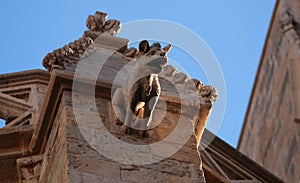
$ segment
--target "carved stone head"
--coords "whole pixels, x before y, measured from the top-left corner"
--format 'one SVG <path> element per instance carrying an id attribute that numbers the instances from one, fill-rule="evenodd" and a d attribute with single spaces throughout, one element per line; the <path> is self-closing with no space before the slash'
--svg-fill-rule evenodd
<path id="1" fill-rule="evenodd" d="M 157 74 L 161 72 L 163 67 L 163 66 L 167 64 L 167 59 L 166 54 L 170 51 L 171 47 L 171 45 L 169 44 L 163 48 L 160 47 L 162 46 L 158 43 L 153 43 L 150 47 L 148 41 L 144 40 L 139 44 L 139 52 L 140 56 L 137 58 L 136 63 L 136 67 L 146 75 L 151 74 Z"/>

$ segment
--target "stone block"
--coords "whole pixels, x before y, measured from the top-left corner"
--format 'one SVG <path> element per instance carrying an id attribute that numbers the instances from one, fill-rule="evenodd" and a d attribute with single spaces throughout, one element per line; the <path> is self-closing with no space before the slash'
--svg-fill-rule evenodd
<path id="1" fill-rule="evenodd" d="M 17 164 L 19 181 L 22 182 L 26 183 L 29 182 L 38 182 L 41 172 L 43 157 L 42 155 L 37 155 L 39 156 L 33 156 L 22 158 L 17 159 Z"/>

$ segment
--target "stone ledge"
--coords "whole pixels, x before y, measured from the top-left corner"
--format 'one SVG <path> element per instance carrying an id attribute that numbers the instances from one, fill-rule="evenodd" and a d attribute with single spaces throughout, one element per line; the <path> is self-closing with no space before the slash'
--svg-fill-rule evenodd
<path id="1" fill-rule="evenodd" d="M 21 126 L 13 127 L 2 129 L 0 129 L 0 145 L 1 149 L 0 154 L 0 159 L 4 159 L 10 157 L 15 157 L 21 155 L 27 154 L 29 144 L 34 130 L 34 126 L 30 125 L 25 125 L 27 126 Z"/>

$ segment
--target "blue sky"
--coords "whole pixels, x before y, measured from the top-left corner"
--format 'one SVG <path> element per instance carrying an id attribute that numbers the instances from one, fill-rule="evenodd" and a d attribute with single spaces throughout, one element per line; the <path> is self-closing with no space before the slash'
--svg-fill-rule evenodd
<path id="1" fill-rule="evenodd" d="M 187 1 L 164 1 L 152 0 L 151 2 L 133 1 L 86 1 L 72 0 L 60 1 L 56 0 L 46 1 L 21 1 L 11 0 L 0 2 L 1 42 L 1 50 L 0 73 L 6 73 L 38 68 L 42 68 L 42 60 L 47 53 L 72 41 L 79 38 L 86 29 L 85 22 L 88 15 L 93 14 L 97 11 L 107 12 L 110 19 L 117 19 L 124 23 L 131 21 L 145 19 L 158 19 L 172 21 L 184 25 L 202 37 L 217 57 L 223 71 L 226 83 L 227 95 L 226 111 L 222 125 L 217 135 L 231 145 L 236 146 L 245 114 L 258 65 L 274 5 L 276 0 L 265 0 L 239 1 L 235 0 L 219 1 L 214 0 L 208 1 L 199 0 Z M 173 59 L 185 59 L 184 55 L 177 54 L 174 48 Z M 197 72 L 187 65 L 187 72 Z M 172 57 L 172 51 L 169 56 Z"/>

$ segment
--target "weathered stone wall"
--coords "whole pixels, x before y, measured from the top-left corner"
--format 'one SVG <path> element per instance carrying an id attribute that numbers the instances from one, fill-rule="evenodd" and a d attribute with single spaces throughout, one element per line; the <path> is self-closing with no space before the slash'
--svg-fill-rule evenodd
<path id="1" fill-rule="evenodd" d="M 45 182 L 136 182 L 198 182 L 203 182 L 203 173 L 199 168 L 201 162 L 196 145 L 196 139 L 193 135 L 184 146 L 180 150 L 170 157 L 160 162 L 149 165 L 125 165 L 111 160 L 98 153 L 87 141 L 82 134 L 75 119 L 74 111 L 90 110 L 90 106 L 87 106 L 85 98 L 77 98 L 77 100 L 82 100 L 83 105 L 73 106 L 72 101 L 72 93 L 66 91 L 63 95 L 49 139 L 45 149 L 43 165 L 41 172 L 40 181 Z M 121 133 L 120 128 L 116 123 L 116 118 L 112 111 L 111 104 L 109 100 L 97 97 L 96 102 L 98 112 L 106 127 L 117 137 L 132 143 L 142 143 L 142 139 L 137 136 L 125 135 Z M 165 124 L 161 126 L 160 131 L 177 124 L 173 122 L 178 120 L 178 116 L 167 112 L 166 116 L 164 120 Z M 85 128 L 94 128 L 89 121 L 87 118 Z M 157 137 L 154 132 L 149 136 Z M 115 150 L 112 154 L 119 154 Z"/>
<path id="2" fill-rule="evenodd" d="M 289 10 L 285 0 L 281 0 L 278 5 L 275 12 L 275 16 L 271 25 L 269 35 L 267 39 L 265 47 L 249 107 L 239 144 L 239 150 L 241 151 L 275 174 L 280 177 L 285 181 L 290 182 L 298 182 L 300 178 L 300 125 L 295 120 L 296 106 L 295 102 L 297 99 L 293 90 L 295 84 L 300 82 L 299 78 L 293 78 L 291 73 L 294 68 L 291 67 L 291 62 L 299 58 L 300 47 L 296 42 L 297 37 L 290 37 L 290 30 L 283 30 L 282 17 L 285 12 Z M 300 1 L 293 1 L 293 7 L 299 7 Z"/>
<path id="3" fill-rule="evenodd" d="M 196 148 L 196 139 L 193 135 L 188 142 L 176 153 L 172 156 L 160 162 L 149 165 L 126 165 L 110 160 L 99 153 L 87 143 L 86 139 L 84 138 L 79 129 L 73 113 L 73 109 L 81 111 L 90 107 L 86 106 L 72 106 L 71 99 L 71 92 L 66 92 L 64 95 L 64 101 L 66 117 L 66 122 L 67 142 L 67 156 L 69 169 L 68 171 L 68 175 L 70 182 L 172 182 L 176 181 L 183 182 L 199 182 L 203 181 L 202 173 L 199 167 L 201 163 L 198 152 Z M 116 125 L 116 117 L 112 110 L 110 101 L 98 97 L 96 99 L 97 109 L 100 116 L 107 129 L 115 136 L 131 143 L 142 143 L 142 139 L 135 136 L 124 135 L 120 130 L 120 126 Z M 171 129 L 176 123 L 178 116 L 174 115 L 169 112 L 167 113 L 162 126 L 160 130 L 161 134 L 167 133 L 164 130 L 168 128 Z M 149 138 L 156 137 L 155 132 L 151 133 Z M 110 152 L 118 157 L 119 152 Z M 87 122 L 86 127 L 91 128 Z M 86 101 L 83 97 L 81 100 Z M 112 144 L 115 142 L 107 142 Z"/>
<path id="4" fill-rule="evenodd" d="M 67 145 L 67 141 L 65 127 L 66 129 L 65 111 L 64 107 L 60 106 L 57 112 L 55 120 L 53 125 L 52 130 L 45 148 L 45 153 L 44 151 L 43 158 L 42 167 L 41 169 L 39 181 L 42 182 L 48 183 L 49 182 L 68 182 L 68 174 Z"/>

